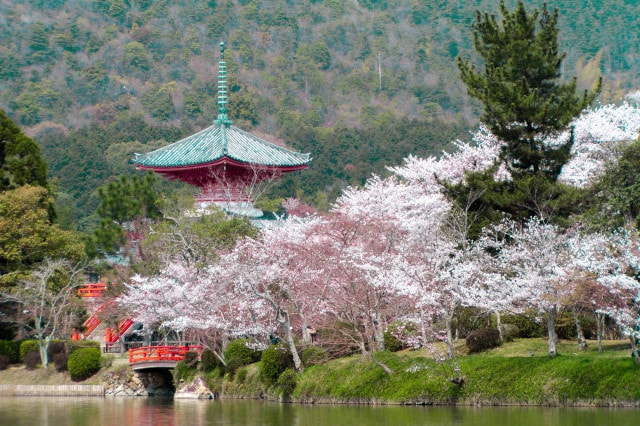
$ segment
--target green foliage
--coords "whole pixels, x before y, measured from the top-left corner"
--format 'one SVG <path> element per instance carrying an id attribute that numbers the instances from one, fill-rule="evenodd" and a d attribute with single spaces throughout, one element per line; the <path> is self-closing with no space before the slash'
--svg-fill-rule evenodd
<path id="1" fill-rule="evenodd" d="M 0 109 L 0 191 L 17 188 L 24 185 L 47 186 L 47 165 L 36 142 L 24 134 L 9 118 L 4 111 Z"/>
<path id="2" fill-rule="evenodd" d="M 594 186 L 593 190 L 596 203 L 594 212 L 590 212 L 589 217 L 591 223 L 598 227 L 610 229 L 631 225 L 637 227 L 640 219 L 640 177 L 638 173 L 640 166 L 640 141 L 636 141 L 623 148 L 617 161 L 610 164 Z"/>
<path id="3" fill-rule="evenodd" d="M 84 257 L 84 248 L 76 233 L 63 230 L 58 226 L 50 223 L 50 212 L 52 201 L 46 189 L 41 187 L 23 186 L 11 191 L 0 192 L 0 227 L 3 231 L 0 235 L 0 286 L 13 286 L 21 279 L 26 277 L 26 273 L 31 267 L 47 258 L 65 258 L 71 260 L 78 261 Z"/>
<path id="4" fill-rule="evenodd" d="M 84 348 L 79 348 L 75 350 L 69 355 L 67 367 L 72 380 L 77 381 L 82 381 L 92 376 L 100 369 L 101 361 L 101 353 L 99 348 L 91 347 Z"/>
<path id="5" fill-rule="evenodd" d="M 39 344 L 37 340 L 25 340 L 20 343 L 20 347 L 19 351 L 20 361 L 24 363 L 25 357 L 25 356 L 28 352 L 35 351 L 39 351 Z"/>
<path id="6" fill-rule="evenodd" d="M 285 347 L 279 344 L 270 346 L 262 352 L 259 377 L 262 382 L 269 387 L 274 385 L 278 381 L 278 377 L 288 368 L 293 368 L 293 359 L 289 350 Z"/>
<path id="7" fill-rule="evenodd" d="M 282 392 L 282 394 L 286 397 L 290 396 L 294 391 L 296 387 L 296 383 L 297 375 L 293 368 L 288 368 L 280 374 L 276 381 L 276 385 Z"/>
<path id="8" fill-rule="evenodd" d="M 599 90 L 576 95 L 577 83 L 575 79 L 565 84 L 558 83 L 562 61 L 566 55 L 558 53 L 558 11 L 549 12 L 546 5 L 528 15 L 521 0 L 515 11 L 509 11 L 503 2 L 500 3 L 501 23 L 493 16 L 479 14 L 473 27 L 475 47 L 483 60 L 484 71 L 479 72 L 468 62 L 459 59 L 458 63 L 462 78 L 471 96 L 481 101 L 484 106 L 483 121 L 495 135 L 506 143 L 500 157 L 514 175 L 544 173 L 551 181 L 555 180 L 568 159 L 572 139 L 557 147 L 544 146 L 543 140 L 566 129 L 570 122 L 586 107 L 593 102 Z"/>
<path id="9" fill-rule="evenodd" d="M 316 346 L 311 346 L 304 349 L 301 354 L 301 358 L 302 364 L 306 367 L 310 367 L 316 365 L 322 364 L 328 360 L 328 356 L 325 350 L 320 347 Z M 385 348 L 386 346 L 386 340 L 385 342 Z"/>
<path id="10" fill-rule="evenodd" d="M 141 99 L 142 104 L 144 105 L 152 116 L 162 121 L 168 120 L 174 116 L 175 112 L 172 96 L 173 88 L 176 84 L 166 83 L 168 84 L 157 87 L 153 87 L 143 93 Z"/>
<path id="11" fill-rule="evenodd" d="M 565 217 L 571 205 L 564 196 L 567 188 L 555 182 L 563 166 L 569 159 L 574 135 L 558 145 L 545 144 L 548 138 L 558 136 L 583 109 L 591 104 L 600 90 L 599 84 L 593 92 L 577 93 L 577 82 L 575 78 L 567 83 L 559 82 L 562 61 L 566 55 L 558 53 L 558 10 L 550 12 L 545 5 L 529 14 L 525 9 L 524 3 L 520 1 L 515 11 L 510 11 L 500 2 L 501 22 L 493 15 L 477 13 L 476 22 L 473 26 L 475 48 L 483 60 L 483 70 L 479 71 L 469 62 L 459 58 L 458 65 L 469 95 L 479 100 L 485 107 L 481 119 L 493 133 L 504 142 L 499 159 L 512 175 L 512 182 L 492 182 L 493 170 L 467 176 L 466 183 L 449 188 L 449 194 L 466 211 L 482 216 L 485 221 L 494 222 L 505 213 L 516 219 L 525 219 L 532 216 L 547 217 Z M 466 204 L 469 194 L 479 194 L 472 206 Z M 485 226 L 480 222 L 475 226 Z M 471 235 L 477 235 L 476 229 Z"/>
<path id="12" fill-rule="evenodd" d="M 241 384 L 245 382 L 247 378 L 248 372 L 248 370 L 246 368 L 242 367 L 237 370 L 235 377 L 235 381 Z"/>
<path id="13" fill-rule="evenodd" d="M 405 345 L 396 337 L 391 333 L 389 331 L 385 331 L 383 336 L 384 340 L 384 345 L 385 349 L 390 351 L 395 352 L 399 351 L 405 348 Z"/>
<path id="14" fill-rule="evenodd" d="M 193 380 L 197 372 L 197 368 L 193 365 L 188 365 L 185 361 L 181 361 L 176 364 L 174 371 L 174 382 L 176 383 L 185 382 L 189 382 Z"/>
<path id="15" fill-rule="evenodd" d="M 524 338 L 528 338 L 541 337 L 543 334 L 543 324 L 537 320 L 534 313 L 526 313 L 522 314 L 508 314 L 502 316 L 501 321 L 504 324 L 512 324 L 516 326 L 518 331 L 517 337 Z"/>
<path id="16" fill-rule="evenodd" d="M 201 352 L 200 358 L 200 366 L 201 370 L 207 373 L 211 372 L 221 364 L 218 359 L 210 349 L 206 349 Z"/>
<path id="17" fill-rule="evenodd" d="M 475 353 L 484 351 L 488 349 L 495 348 L 501 344 L 500 335 L 498 330 L 485 328 L 476 330 L 468 334 L 465 341 L 470 353 Z"/>
<path id="18" fill-rule="evenodd" d="M 14 364 L 20 363 L 22 358 L 20 352 L 21 342 L 12 340 L 0 340 L 0 355 L 7 356 L 9 363 Z"/>
<path id="19" fill-rule="evenodd" d="M 224 354 L 226 365 L 226 369 L 232 377 L 238 368 L 260 361 L 261 356 L 260 351 L 253 349 L 249 346 L 252 342 L 246 339 L 236 339 L 228 344 L 224 352 Z"/>
<path id="20" fill-rule="evenodd" d="M 150 64 L 148 56 L 148 52 L 144 45 L 136 41 L 132 41 L 125 46 L 125 51 L 123 59 L 123 64 L 131 70 L 139 70 L 146 71 L 150 68 Z"/>
<path id="21" fill-rule="evenodd" d="M 115 252 L 125 242 L 125 234 L 122 226 L 128 222 L 143 218 L 157 218 L 161 215 L 158 208 L 159 197 L 154 188 L 156 180 L 155 175 L 150 172 L 142 176 L 133 176 L 121 175 L 118 181 L 112 182 L 98 189 L 98 195 L 100 202 L 97 211 L 101 218 L 100 224 L 95 232 L 98 247 L 107 252 Z"/>
<path id="22" fill-rule="evenodd" d="M 518 327 L 516 325 L 512 324 L 502 324 L 501 326 L 502 332 L 503 342 L 511 342 L 517 337 L 520 335 L 520 331 Z"/>

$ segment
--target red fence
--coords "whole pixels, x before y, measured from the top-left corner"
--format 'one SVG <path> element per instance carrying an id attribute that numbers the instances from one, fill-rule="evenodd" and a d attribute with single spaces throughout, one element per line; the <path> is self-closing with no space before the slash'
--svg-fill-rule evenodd
<path id="1" fill-rule="evenodd" d="M 106 290 L 106 284 L 102 283 L 92 283 L 84 285 L 78 289 L 78 296 L 85 298 L 93 298 L 102 297 L 103 292 Z"/>
<path id="2" fill-rule="evenodd" d="M 148 346 L 129 350 L 129 363 L 130 365 L 142 362 L 167 362 L 169 361 L 176 362 L 184 360 L 186 353 L 192 351 L 200 353 L 202 352 L 203 348 L 202 346 Z"/>

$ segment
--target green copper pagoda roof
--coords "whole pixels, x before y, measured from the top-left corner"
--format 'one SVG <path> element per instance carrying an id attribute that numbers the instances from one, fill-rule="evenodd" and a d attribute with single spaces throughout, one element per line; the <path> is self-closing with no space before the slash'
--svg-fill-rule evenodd
<path id="1" fill-rule="evenodd" d="M 304 168 L 311 160 L 310 154 L 297 153 L 271 143 L 235 127 L 227 115 L 228 88 L 226 78 L 226 64 L 224 60 L 224 43 L 221 43 L 219 68 L 218 73 L 218 116 L 213 125 L 197 133 L 172 144 L 145 154 L 136 154 L 134 161 L 139 168 L 146 169 L 167 168 L 176 169 L 212 165 L 229 160 L 239 163 L 254 166 L 281 168 L 292 170 Z"/>
<path id="2" fill-rule="evenodd" d="M 273 144 L 239 129 L 232 125 L 220 124 L 215 124 L 203 130 L 172 144 L 145 154 L 137 154 L 134 162 L 143 168 L 184 167 L 214 163 L 225 158 L 252 165 L 272 167 L 296 167 L 303 166 L 311 161 L 310 154 L 297 153 Z"/>

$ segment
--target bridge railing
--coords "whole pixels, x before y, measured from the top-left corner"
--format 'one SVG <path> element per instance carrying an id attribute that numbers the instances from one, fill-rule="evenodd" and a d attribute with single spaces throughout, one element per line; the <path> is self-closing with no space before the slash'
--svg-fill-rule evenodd
<path id="1" fill-rule="evenodd" d="M 203 346 L 147 346 L 145 347 L 133 348 L 129 350 L 129 364 L 131 365 L 142 362 L 178 362 L 184 360 L 186 353 L 191 351 L 201 353 L 203 349 Z"/>
<path id="2" fill-rule="evenodd" d="M 85 298 L 96 298 L 101 297 L 103 293 L 106 289 L 106 284 L 102 283 L 90 283 L 84 285 L 78 289 L 78 296 Z"/>

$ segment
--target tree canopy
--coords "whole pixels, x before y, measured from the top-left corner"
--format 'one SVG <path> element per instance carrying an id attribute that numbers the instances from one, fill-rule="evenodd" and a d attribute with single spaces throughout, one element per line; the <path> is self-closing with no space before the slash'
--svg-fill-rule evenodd
<path id="1" fill-rule="evenodd" d="M 544 4 L 541 11 L 535 10 L 528 14 L 522 1 L 515 10 L 510 12 L 502 1 L 500 7 L 502 18 L 501 24 L 494 15 L 477 13 L 477 20 L 473 26 L 475 48 L 483 60 L 484 69 L 479 71 L 467 61 L 459 58 L 458 63 L 462 78 L 471 96 L 482 102 L 484 109 L 481 119 L 494 134 L 504 142 L 501 152 L 501 159 L 513 175 L 544 173 L 548 179 L 554 181 L 569 158 L 573 135 L 566 140 L 555 141 L 577 115 L 593 102 L 600 89 L 600 82 L 595 91 L 577 94 L 577 81 L 575 77 L 567 83 L 559 83 L 561 64 L 566 55 L 558 52 L 558 9 L 550 12 Z"/>
<path id="2" fill-rule="evenodd" d="M 496 222 L 505 214 L 515 219 L 524 220 L 532 216 L 548 219 L 569 217 L 576 198 L 575 191 L 556 181 L 564 166 L 570 160 L 575 133 L 569 124 L 595 99 L 600 89 L 600 81 L 593 91 L 577 92 L 577 81 L 575 77 L 566 83 L 561 82 L 561 65 L 565 55 L 558 52 L 558 10 L 551 12 L 545 6 L 528 14 L 523 3 L 519 2 L 515 10 L 511 11 L 501 2 L 501 21 L 494 15 L 477 13 L 476 22 L 473 26 L 475 47 L 483 61 L 483 69 L 479 71 L 468 61 L 458 58 L 460 73 L 470 95 L 480 101 L 484 107 L 482 119 L 490 132 L 499 140 L 500 150 L 494 167 L 484 171 L 470 173 L 464 183 L 447 186 L 449 193 L 466 210 L 473 213 L 477 219 L 478 230 L 489 222 Z M 502 167 L 508 177 L 495 180 L 495 175 Z"/>
<path id="3" fill-rule="evenodd" d="M 40 149 L 36 142 L 24 134 L 7 116 L 4 111 L 0 109 L 0 191 L 16 188 L 23 185 L 33 185 L 46 187 L 47 183 L 47 165 L 40 153 Z"/>

